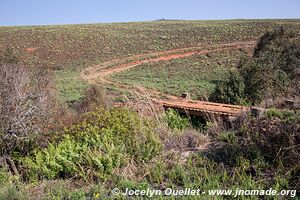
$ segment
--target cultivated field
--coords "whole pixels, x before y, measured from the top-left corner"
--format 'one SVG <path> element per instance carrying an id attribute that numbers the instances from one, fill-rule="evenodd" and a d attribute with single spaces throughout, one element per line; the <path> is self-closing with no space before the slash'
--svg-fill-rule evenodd
<path id="1" fill-rule="evenodd" d="M 169 188 L 180 191 L 184 188 L 198 189 L 202 192 L 200 196 L 183 196 L 179 199 L 236 199 L 232 194 L 222 194 L 239 189 L 263 191 L 273 188 L 277 192 L 275 196 L 251 195 L 239 195 L 237 199 L 287 199 L 300 197 L 300 100 L 299 92 L 300 84 L 300 20 L 228 20 L 224 21 L 158 21 L 131 23 L 94 24 L 47 26 L 0 27 L 0 199 L 64 199 L 69 200 L 128 199 L 129 195 L 115 194 L 114 188 L 123 192 L 128 189 L 137 190 L 165 190 Z M 217 103 L 178 99 L 182 92 L 189 92 L 193 99 L 219 102 Z M 180 113 L 173 109 L 163 110 L 163 101 L 178 109 L 178 101 L 182 110 L 189 113 Z M 157 196 L 152 199 L 177 199 L 178 196 Z M 209 194 L 215 190 L 222 191 L 221 195 Z M 149 199 L 142 195 L 131 199 Z M 288 193 L 279 193 L 288 189 Z"/>
<path id="2" fill-rule="evenodd" d="M 113 75 L 113 80 L 132 85 L 140 85 L 144 87 L 154 89 L 164 93 L 170 94 L 176 96 L 178 96 L 185 92 L 191 93 L 192 97 L 196 99 L 206 99 L 214 89 L 214 83 L 227 78 L 229 70 L 234 70 L 242 55 L 246 56 L 246 53 L 238 49 L 234 50 L 232 50 L 221 52 L 210 53 L 203 55 L 194 55 L 189 57 L 174 59 L 168 61 L 164 61 L 152 63 L 145 63 L 133 69 L 124 71 Z"/>
<path id="3" fill-rule="evenodd" d="M 55 70 L 57 85 L 63 101 L 72 102 L 77 100 L 82 97 L 82 93 L 86 85 L 79 76 L 80 71 L 88 66 L 102 63 L 113 59 L 129 57 L 133 55 L 177 49 L 188 48 L 208 48 L 212 45 L 224 44 L 233 42 L 252 41 L 256 39 L 266 31 L 282 25 L 293 30 L 300 30 L 300 23 L 296 20 L 231 20 L 227 21 L 170 21 L 127 23 L 105 24 L 77 25 L 52 26 L 12 27 L 0 27 L 0 47 L 3 51 L 8 47 L 12 49 L 20 61 L 27 65 L 50 68 Z M 212 89 L 211 80 L 215 78 L 210 77 L 210 82 L 205 79 L 201 80 L 205 86 L 198 86 L 190 82 L 194 86 L 189 86 L 188 91 L 192 91 L 198 97 Z M 169 80 L 161 90 L 177 95 L 182 91 L 186 90 L 187 85 L 178 87 L 171 86 L 176 82 L 176 76 L 174 80 Z M 192 58 L 193 61 L 186 61 L 191 63 L 202 61 Z M 149 85 L 146 80 L 142 80 L 141 84 Z M 209 61 L 207 61 L 212 63 L 216 61 L 216 57 Z M 233 58 L 228 58 L 228 62 L 235 59 L 235 53 Z M 160 83 L 155 86 L 151 85 L 150 88 L 157 88 Z M 200 77 L 192 77 L 190 78 L 200 80 Z M 158 82 L 162 82 L 164 78 L 162 76 Z M 180 73 L 178 70 L 183 69 L 181 65 L 176 73 Z M 229 67 L 220 65 L 219 68 Z M 143 76 L 135 78 L 144 79 Z M 184 75 L 179 78 L 184 80 Z M 202 63 L 197 67 L 203 67 Z M 217 62 L 224 63 L 221 60 Z M 168 88 L 169 84 L 172 88 Z"/>

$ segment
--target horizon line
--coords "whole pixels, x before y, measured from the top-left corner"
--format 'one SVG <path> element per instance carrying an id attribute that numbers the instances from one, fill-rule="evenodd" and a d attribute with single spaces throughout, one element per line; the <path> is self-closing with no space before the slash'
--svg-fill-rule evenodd
<path id="1" fill-rule="evenodd" d="M 49 24 L 30 24 L 10 25 L 0 25 L 1 29 L 3 27 L 29 27 L 48 26 L 66 26 L 71 25 L 69 26 L 76 25 L 84 25 L 103 24 L 109 24 L 128 23 L 139 23 L 146 22 L 144 23 L 150 22 L 177 21 L 231 21 L 238 20 L 236 21 L 247 20 L 253 21 L 258 20 L 283 20 L 300 20 L 300 18 L 236 18 L 216 19 L 181 19 L 157 18 L 159 19 L 148 20 L 144 20 L 138 21 L 140 20 L 134 21 L 122 21 L 102 22 L 92 22 L 72 23 L 67 23 L 55 24 L 57 23 Z"/>

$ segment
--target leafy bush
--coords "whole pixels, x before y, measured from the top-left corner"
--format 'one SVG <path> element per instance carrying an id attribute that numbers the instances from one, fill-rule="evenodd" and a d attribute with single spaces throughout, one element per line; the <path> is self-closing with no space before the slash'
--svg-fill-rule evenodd
<path id="1" fill-rule="evenodd" d="M 231 144 L 235 144 L 237 140 L 237 139 L 234 132 L 222 132 L 221 134 L 220 132 L 219 138 L 220 140 Z"/>
<path id="2" fill-rule="evenodd" d="M 168 109 L 166 112 L 166 119 L 169 127 L 173 129 L 182 130 L 190 126 L 189 119 L 185 117 L 181 117 L 179 113 L 175 110 L 172 109 Z"/>
<path id="3" fill-rule="evenodd" d="M 286 30 L 281 27 L 272 31 L 267 32 L 260 38 L 254 51 L 253 57 L 246 59 L 241 59 L 237 72 L 230 72 L 229 79 L 226 81 L 222 81 L 218 83 L 214 92 L 210 97 L 210 101 L 215 101 L 223 103 L 240 104 L 245 100 L 249 101 L 255 104 L 259 103 L 268 98 L 274 98 L 288 92 L 289 86 L 294 89 L 299 83 L 299 73 L 300 59 L 299 55 L 300 51 L 300 46 L 295 35 L 290 31 Z"/>
<path id="4" fill-rule="evenodd" d="M 269 63 L 273 58 L 255 58 L 242 66 L 244 67 L 240 69 L 245 81 L 245 96 L 253 103 L 259 103 L 267 98 L 273 98 L 277 96 L 281 95 L 287 90 L 289 82 L 290 81 L 287 75 L 284 71 Z"/>
<path id="5" fill-rule="evenodd" d="M 244 89 L 245 87 L 243 78 L 239 73 L 238 71 L 230 71 L 229 77 L 227 81 L 219 81 L 215 89 L 214 93 L 212 93 L 210 97 L 210 101 L 213 101 L 223 103 L 236 104 L 240 104 L 243 102 L 244 98 Z"/>
<path id="6" fill-rule="evenodd" d="M 147 177 L 148 181 L 155 185 L 157 184 L 164 187 L 181 188 L 201 188 L 201 190 L 205 191 L 209 189 L 218 189 L 222 188 L 227 189 L 234 189 L 238 188 L 251 189 L 259 189 L 268 188 L 268 186 L 273 187 L 272 183 L 265 181 L 267 180 L 258 181 L 247 172 L 251 167 L 248 159 L 241 157 L 239 158 L 239 162 L 234 168 L 225 167 L 223 162 L 217 163 L 201 153 L 197 153 L 188 157 L 184 164 L 180 162 L 183 160 L 179 155 L 168 155 L 168 159 L 160 159 L 165 161 L 158 162 L 152 167 L 148 176 Z M 202 194 L 200 199 L 210 199 L 211 197 L 206 194 Z M 250 197 L 242 197 L 238 199 L 247 199 Z M 194 198 L 186 198 L 189 199 L 199 199 L 199 196 Z M 222 197 L 221 199 L 229 197 Z M 216 199 L 219 199 L 217 196 Z"/>
<path id="7" fill-rule="evenodd" d="M 27 193 L 20 188 L 20 184 L 17 179 L 18 179 L 17 177 L 13 176 L 12 176 L 8 173 L 7 169 L 3 168 L 0 165 L 0 200 L 22 200 L 29 199 Z"/>
<path id="8" fill-rule="evenodd" d="M 242 75 L 245 81 L 245 94 L 250 101 L 254 103 L 259 103 L 266 98 L 273 98 L 283 94 L 283 93 L 287 92 L 289 84 L 299 78 L 299 73 L 298 75 L 300 60 L 299 55 L 300 49 L 300 45 L 295 42 L 296 36 L 290 31 L 286 30 L 281 27 L 281 28 L 265 33 L 260 39 L 254 51 L 254 56 L 244 63 L 242 62 L 239 68 Z"/>
<path id="9" fill-rule="evenodd" d="M 0 186 L 4 184 L 9 182 L 10 178 L 8 172 L 6 171 L 8 170 L 1 167 L 0 168 Z"/>
<path id="10" fill-rule="evenodd" d="M 136 113 L 125 109 L 113 109 L 109 111 L 102 109 L 93 112 L 87 113 L 83 122 L 66 129 L 61 134 L 63 135 L 61 141 L 50 143 L 49 146 L 45 149 L 35 151 L 34 154 L 23 159 L 22 162 L 27 169 L 28 176 L 32 179 L 40 179 L 45 178 L 49 179 L 71 177 L 80 177 L 86 180 L 90 178 L 96 178 L 104 180 L 110 177 L 115 169 L 125 165 L 130 158 L 143 162 L 148 161 L 158 154 L 161 149 L 160 141 L 154 130 L 154 124 L 150 121 L 140 119 Z"/>

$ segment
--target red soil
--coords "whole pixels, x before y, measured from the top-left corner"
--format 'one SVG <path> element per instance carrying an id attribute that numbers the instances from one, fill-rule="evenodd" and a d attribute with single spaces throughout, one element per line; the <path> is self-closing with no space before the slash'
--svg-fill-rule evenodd
<path id="1" fill-rule="evenodd" d="M 91 66 L 84 70 L 81 74 L 82 78 L 86 80 L 91 83 L 95 83 L 99 80 L 106 83 L 111 83 L 118 86 L 118 87 L 137 90 L 137 89 L 136 87 L 114 82 L 114 83 L 107 79 L 109 75 L 133 68 L 144 63 L 156 62 L 169 60 L 178 58 L 182 58 L 187 57 L 198 54 L 198 55 L 210 53 L 215 52 L 219 52 L 234 49 L 250 49 L 254 47 L 256 41 L 250 41 L 246 42 L 238 42 L 225 44 L 214 47 L 210 47 L 209 49 L 199 49 L 199 47 L 185 48 L 181 49 L 177 49 L 161 52 L 144 54 L 140 54 L 121 59 L 117 59 L 110 61 L 104 63 L 99 65 Z M 161 93 L 153 90 L 142 88 L 142 90 L 146 91 L 153 97 L 154 96 L 153 100 L 162 104 L 167 105 L 175 106 L 176 107 L 192 109 L 202 111 L 200 110 L 205 110 L 209 112 L 226 113 L 229 115 L 234 115 L 241 111 L 245 109 L 244 107 L 224 104 L 220 104 L 208 102 L 198 101 L 186 101 L 180 100 L 176 97 L 168 95 L 164 95 L 168 98 L 173 100 L 171 101 L 163 101 L 158 99 L 157 96 L 161 96 Z M 126 63 L 127 60 L 135 60 L 130 62 Z M 140 86 L 138 90 L 141 90 Z"/>

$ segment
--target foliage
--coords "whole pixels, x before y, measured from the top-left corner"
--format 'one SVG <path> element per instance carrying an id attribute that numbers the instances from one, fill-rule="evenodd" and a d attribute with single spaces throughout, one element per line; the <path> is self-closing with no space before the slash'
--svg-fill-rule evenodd
<path id="1" fill-rule="evenodd" d="M 219 82 L 214 92 L 209 98 L 213 101 L 234 104 L 241 104 L 246 101 L 249 101 L 256 105 L 265 99 L 277 97 L 287 92 L 289 88 L 288 86 L 297 87 L 298 83 L 294 83 L 300 80 L 298 75 L 300 60 L 299 55 L 300 49 L 300 45 L 295 42 L 296 38 L 292 32 L 281 27 L 265 33 L 260 39 L 254 51 L 253 57 L 246 59 L 241 59 L 237 72 L 230 72 L 229 79 L 226 81 Z"/>
<path id="2" fill-rule="evenodd" d="M 298 76 L 297 72 L 299 69 L 300 58 L 299 60 L 300 45 L 298 45 L 294 42 L 295 38 L 294 34 L 282 28 L 279 28 L 265 34 L 261 37 L 254 52 L 253 58 L 249 59 L 246 63 L 242 63 L 240 67 L 240 71 L 245 81 L 245 94 L 250 101 L 254 103 L 258 103 L 267 98 L 273 98 L 281 95 L 287 92 L 289 84 Z"/>
<path id="3" fill-rule="evenodd" d="M 8 173 L 7 170 L 7 169 L 0 167 L 0 185 L 2 185 L 9 182 L 10 178 Z"/>
<path id="4" fill-rule="evenodd" d="M 282 95 L 287 89 L 288 83 L 289 85 L 289 80 L 287 75 L 283 70 L 277 69 L 273 66 L 263 59 L 258 58 L 248 62 L 247 64 L 243 66 L 242 72 L 245 82 L 245 95 L 251 102 L 255 103 L 259 103 L 267 98 L 273 98 L 277 96 Z"/>
<path id="5" fill-rule="evenodd" d="M 299 125 L 300 119 L 298 114 L 292 111 L 271 109 L 266 112 L 265 117 L 259 118 L 255 118 L 249 117 L 245 118 L 243 123 L 236 127 L 237 129 L 236 135 L 238 136 L 237 145 L 231 147 L 234 151 L 236 155 L 242 155 L 251 161 L 259 159 L 263 159 L 273 173 L 279 174 L 286 179 L 290 187 L 297 188 L 299 191 L 300 185 L 298 172 L 300 164 L 298 159 L 300 154 L 299 141 Z M 236 156 L 231 158 L 235 160 Z"/>
<path id="6" fill-rule="evenodd" d="M 24 200 L 29 199 L 26 193 L 23 192 L 18 190 L 15 185 L 5 185 L 5 186 L 0 188 L 0 200 Z"/>
<path id="7" fill-rule="evenodd" d="M 140 120 L 135 113 L 125 109 L 114 109 L 110 111 L 106 111 L 102 108 L 97 111 L 88 113 L 82 123 L 73 126 L 64 130 L 62 139 L 58 142 L 50 143 L 46 149 L 38 150 L 31 156 L 24 158 L 22 162 L 27 169 L 28 176 L 32 179 L 40 179 L 47 178 L 47 179 L 72 177 L 73 176 L 80 177 L 86 180 L 93 178 L 97 178 L 103 180 L 107 180 L 113 173 L 114 169 L 119 168 L 127 163 L 128 159 L 132 158 L 138 161 L 148 161 L 160 152 L 161 145 L 153 129 L 153 124 L 145 120 Z"/>
<path id="8" fill-rule="evenodd" d="M 177 111 L 172 109 L 168 109 L 166 112 L 166 119 L 169 127 L 173 129 L 182 130 L 190 126 L 189 119 L 185 117 L 180 116 L 180 115 Z"/>
<path id="9" fill-rule="evenodd" d="M 63 69 L 65 70 L 56 70 L 54 71 L 55 75 L 55 83 L 57 87 L 60 96 L 60 100 L 63 102 L 69 103 L 73 103 L 83 98 L 85 89 L 89 86 L 79 77 L 79 71 L 67 69 Z"/>
<path id="10" fill-rule="evenodd" d="M 19 200 L 24 199 L 24 200 L 28 199 L 27 193 L 23 191 L 17 186 L 19 185 L 18 183 L 14 184 L 13 182 L 18 182 L 15 177 L 11 176 L 7 170 L 7 169 L 1 167 L 1 164 L 0 166 L 0 200 Z"/>
<path id="11" fill-rule="evenodd" d="M 244 99 L 244 89 L 245 87 L 243 78 L 239 73 L 238 71 L 230 71 L 229 73 L 229 77 L 227 81 L 219 81 L 219 82 L 216 87 L 214 93 L 212 93 L 210 97 L 210 101 L 217 102 L 232 104 L 242 104 L 242 103 Z"/>
<path id="12" fill-rule="evenodd" d="M 111 189 L 117 187 L 123 191 L 127 188 L 132 189 L 141 189 L 161 187 L 182 188 L 200 188 L 205 191 L 211 189 L 264 189 L 275 188 L 279 190 L 289 188 L 299 188 L 299 165 L 298 161 L 299 151 L 297 144 L 299 138 L 297 128 L 298 121 L 288 121 L 276 117 L 257 119 L 248 116 L 236 130 L 230 130 L 223 132 L 215 139 L 217 144 L 222 143 L 222 145 L 214 146 L 203 152 L 196 152 L 184 157 L 180 149 L 175 149 L 180 152 L 168 151 L 160 151 L 161 144 L 154 131 L 155 124 L 147 120 L 141 119 L 133 112 L 123 109 L 115 109 L 108 111 L 101 109 L 96 112 L 91 112 L 86 115 L 84 121 L 72 127 L 66 128 L 62 134 L 62 138 L 56 142 L 51 143 L 48 148 L 40 150 L 22 160 L 22 165 L 25 169 L 25 173 L 31 176 L 31 181 L 37 178 L 36 174 L 42 179 L 55 179 L 62 178 L 66 180 L 80 178 L 90 181 L 101 180 L 101 188 L 95 189 L 69 189 L 63 184 L 47 191 L 48 197 L 55 198 L 80 199 L 100 198 L 115 198 L 111 195 Z M 149 158 L 149 149 L 156 149 Z M 119 173 L 121 169 L 126 169 L 123 175 Z M 204 195 L 200 197 L 206 200 L 209 196 Z M 227 197 L 216 196 L 216 200 Z M 248 199 L 248 197 L 240 196 L 240 199 Z M 288 113 L 282 115 L 290 117 Z"/>
<path id="13" fill-rule="evenodd" d="M 285 109 L 281 110 L 273 108 L 271 108 L 266 111 L 266 116 L 269 118 L 278 118 L 282 120 L 284 120 L 290 122 L 296 121 L 300 121 L 300 115 L 299 111 L 294 111 Z"/>
<path id="14" fill-rule="evenodd" d="M 89 111 L 91 111 L 97 108 L 98 107 L 107 107 L 108 105 L 108 98 L 106 94 L 105 96 L 105 88 L 101 87 L 97 85 L 91 85 L 84 91 L 83 96 L 79 101 L 73 103 L 72 106 L 77 112 L 79 114 L 85 113 Z"/>
<path id="15" fill-rule="evenodd" d="M 221 134 L 220 132 L 219 138 L 220 140 L 231 144 L 235 144 L 237 140 L 237 139 L 234 132 L 222 132 Z"/>
<path id="16" fill-rule="evenodd" d="M 297 37 L 296 32 L 287 30 L 282 26 L 278 28 L 264 34 L 260 39 L 258 43 L 256 48 L 255 48 L 253 58 L 265 57 L 269 57 L 268 60 L 274 58 L 271 64 L 275 65 L 287 74 L 290 78 L 294 78 L 296 74 L 297 69 L 299 69 L 300 61 L 299 55 L 300 51 L 300 47 L 297 43 Z"/>
<path id="17" fill-rule="evenodd" d="M 124 71 L 113 75 L 113 79 L 128 84 L 137 85 L 141 85 L 148 88 L 152 88 L 159 91 L 177 96 L 178 96 L 185 92 L 189 92 L 193 99 L 205 99 L 214 91 L 215 83 L 222 80 L 226 79 L 231 68 L 235 67 L 238 63 L 240 56 L 245 54 L 238 50 L 229 50 L 222 52 L 216 52 L 210 53 L 209 57 L 206 55 L 195 55 L 185 58 L 179 58 L 168 61 L 163 61 L 151 63 L 145 63 L 133 69 Z"/>

